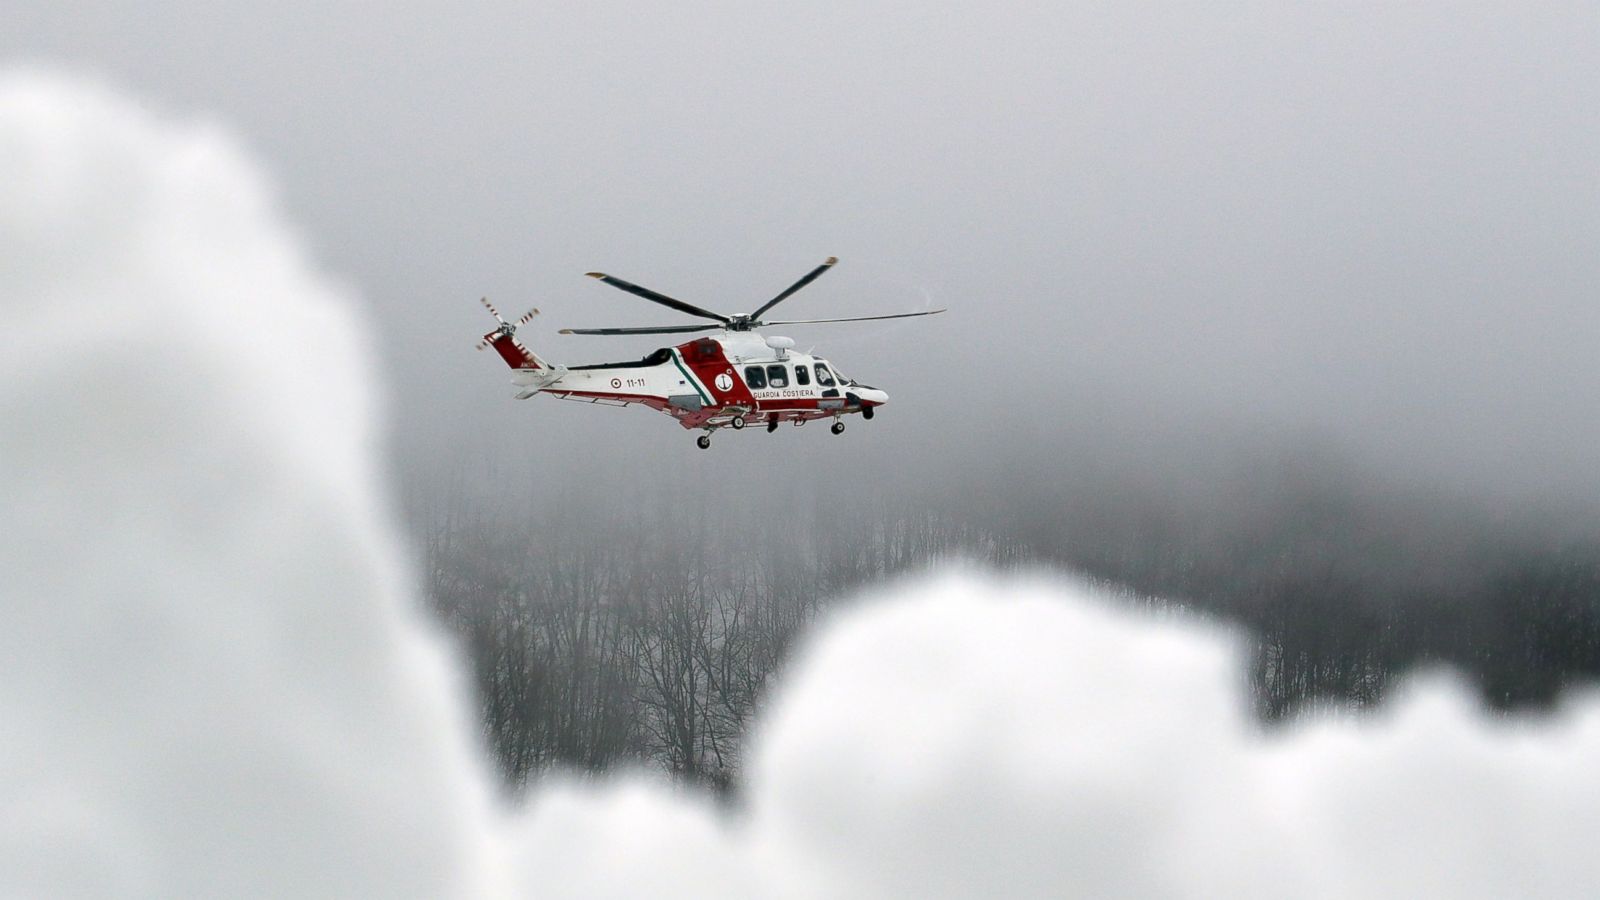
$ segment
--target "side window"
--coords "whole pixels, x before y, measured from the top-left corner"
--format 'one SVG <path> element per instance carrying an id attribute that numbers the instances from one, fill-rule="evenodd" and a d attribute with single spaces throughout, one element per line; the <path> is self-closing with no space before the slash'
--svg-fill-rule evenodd
<path id="1" fill-rule="evenodd" d="M 787 366 L 781 364 L 767 365 L 767 380 L 770 387 L 775 388 L 782 388 L 787 387 L 788 383 Z"/>
<path id="2" fill-rule="evenodd" d="M 752 390 L 757 390 L 764 389 L 767 385 L 764 369 L 760 366 L 747 366 L 745 370 L 745 380 L 748 387 Z"/>
<path id="3" fill-rule="evenodd" d="M 802 365 L 795 365 L 795 380 L 797 385 L 802 386 L 808 386 L 810 383 L 810 373 L 806 366 Z"/>
<path id="4" fill-rule="evenodd" d="M 835 381 L 831 373 L 825 365 L 818 362 L 815 366 L 816 378 L 819 385 L 831 387 L 835 385 Z"/>

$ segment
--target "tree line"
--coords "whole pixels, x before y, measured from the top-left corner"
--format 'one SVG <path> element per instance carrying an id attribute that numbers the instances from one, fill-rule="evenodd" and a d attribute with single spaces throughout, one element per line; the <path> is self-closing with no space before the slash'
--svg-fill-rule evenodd
<path id="1" fill-rule="evenodd" d="M 725 789 L 737 783 L 744 733 L 795 638 L 818 613 L 865 585 L 947 558 L 1005 567 L 1054 566 L 1125 586 L 1147 602 L 1180 606 L 1242 625 L 1254 638 L 1250 674 L 1258 714 L 1273 721 L 1315 704 L 1366 706 L 1379 702 L 1396 678 L 1419 664 L 1446 663 L 1474 677 L 1486 702 L 1507 709 L 1549 704 L 1570 681 L 1600 676 L 1600 541 L 1580 528 L 1498 518 L 1456 499 L 1315 478 L 1243 481 L 1238 493 L 1177 498 L 1157 486 L 1060 482 L 1022 494 L 980 488 L 926 495 L 837 494 L 811 504 L 784 502 L 781 517 L 718 508 L 680 495 L 654 504 L 553 519 L 491 513 L 465 502 L 451 503 L 423 529 L 430 600 L 470 657 L 486 735 L 513 786 L 554 765 L 600 771 L 623 763 L 657 766 L 687 780 Z"/>
<path id="2" fill-rule="evenodd" d="M 737 528 L 712 517 L 689 517 L 691 528 L 664 528 L 659 520 L 632 517 L 518 522 L 454 512 L 426 535 L 429 597 L 469 656 L 487 738 L 514 786 L 553 764 L 598 771 L 622 764 L 652 764 L 690 781 L 726 789 L 740 770 L 742 736 L 796 635 L 825 607 L 856 587 L 914 569 L 955 550 L 1003 565 L 1015 561 L 1001 545 L 929 514 L 847 525 L 788 515 L 779 518 L 745 517 Z"/>

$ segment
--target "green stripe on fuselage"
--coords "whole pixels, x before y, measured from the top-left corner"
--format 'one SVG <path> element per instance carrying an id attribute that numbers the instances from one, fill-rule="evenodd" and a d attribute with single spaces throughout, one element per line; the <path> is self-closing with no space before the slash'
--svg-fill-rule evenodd
<path id="1" fill-rule="evenodd" d="M 678 351 L 675 348 L 671 354 L 675 365 L 697 392 L 707 406 L 715 405 L 714 400 L 702 386 L 699 381 L 685 366 Z"/>

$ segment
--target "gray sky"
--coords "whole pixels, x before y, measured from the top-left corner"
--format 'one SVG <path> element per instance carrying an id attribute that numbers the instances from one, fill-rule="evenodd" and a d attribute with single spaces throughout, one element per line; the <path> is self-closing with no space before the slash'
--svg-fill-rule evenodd
<path id="1" fill-rule="evenodd" d="M 791 484 L 818 477 L 956 477 L 963 467 L 1071 444 L 1181 465 L 1187 446 L 1320 445 L 1402 478 L 1493 494 L 1592 491 L 1600 450 L 1596 344 L 1600 315 L 1600 9 L 1591 4 L 986 4 L 981 8 L 604 4 L 532 9 L 523 4 L 369 6 L 296 3 L 253 5 L 22 2 L 8 6 L 0 58 L 88 70 L 174 110 L 233 128 L 281 182 L 284 206 L 323 265 L 360 291 L 385 342 L 395 445 L 403 470 L 625 486 L 656 480 Z M 541 354 L 566 363 L 643 355 L 654 340 L 555 337 L 557 327 L 672 323 L 675 315 L 580 277 L 597 268 L 730 313 L 752 308 L 830 254 L 842 264 L 782 308 L 795 318 L 950 306 L 947 316 L 882 325 L 791 328 L 792 336 L 893 397 L 884 415 L 835 439 L 822 430 L 722 436 L 708 455 L 664 415 L 512 399 L 498 360 L 470 349 L 489 322 L 474 300 L 486 292 L 509 314 L 537 304 L 546 313 L 525 335 Z"/>
<path id="2" fill-rule="evenodd" d="M 35 75 L 0 75 L 0 233 L 0 656 L 8 666 L 0 684 L 0 895 L 11 897 L 736 897 L 1058 895 L 1133 897 L 1595 896 L 1600 874 L 1592 827 L 1600 792 L 1600 694 L 1575 691 L 1553 717 L 1484 717 L 1461 687 L 1441 675 L 1410 682 L 1380 714 L 1307 718 L 1266 733 L 1249 715 L 1241 666 L 1248 642 L 1175 609 L 1121 609 L 1129 594 L 1036 575 L 999 578 L 947 566 L 939 576 L 893 581 L 822 613 L 749 715 L 737 807 L 645 773 L 541 778 L 528 804 L 499 798 L 463 689 L 472 678 L 424 619 L 372 440 L 376 372 L 345 295 L 307 263 L 260 192 L 260 173 L 223 138 L 146 114 L 123 94 Z M 709 585 L 721 604 L 691 654 L 750 676 L 731 641 L 773 612 Z M 665 653 L 696 622 L 596 615 L 649 642 L 654 621 Z M 770 593 L 786 567 L 759 566 L 734 592 Z M 1560 595 L 1583 590 L 1579 571 L 1533 568 L 1561 576 Z M 636 542 L 589 543 L 606 555 Z"/>

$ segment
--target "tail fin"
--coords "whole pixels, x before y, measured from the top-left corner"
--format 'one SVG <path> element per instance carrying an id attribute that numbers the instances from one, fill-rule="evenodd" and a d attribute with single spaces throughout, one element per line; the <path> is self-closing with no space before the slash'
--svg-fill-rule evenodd
<path id="1" fill-rule="evenodd" d="M 485 297 L 480 300 L 499 323 L 498 327 L 484 336 L 477 346 L 479 350 L 492 346 L 513 370 L 528 370 L 551 369 L 550 365 L 518 342 L 515 338 L 516 330 L 531 320 L 540 311 L 533 309 L 513 323 L 509 323 L 502 319 L 493 305 Z"/>
<path id="2" fill-rule="evenodd" d="M 517 341 L 511 333 L 496 330 L 484 336 L 485 344 L 494 348 L 512 369 L 550 369 L 548 364 Z"/>

